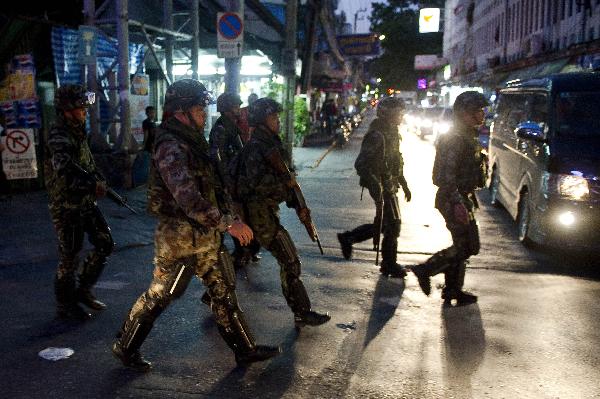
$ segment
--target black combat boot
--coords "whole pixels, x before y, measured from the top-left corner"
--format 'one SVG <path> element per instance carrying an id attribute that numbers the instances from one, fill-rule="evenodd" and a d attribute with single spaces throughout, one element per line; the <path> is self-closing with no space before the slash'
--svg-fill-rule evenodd
<path id="1" fill-rule="evenodd" d="M 82 321 L 89 320 L 92 316 L 77 304 L 74 278 L 64 276 L 61 278 L 55 278 L 55 294 L 57 302 L 57 317 L 61 319 L 66 319 Z"/>
<path id="2" fill-rule="evenodd" d="M 339 242 L 341 247 L 341 249 L 344 259 L 349 260 L 351 260 L 352 256 L 352 247 L 353 243 L 351 239 L 348 235 L 348 233 L 338 233 L 337 236 Z"/>
<path id="3" fill-rule="evenodd" d="M 280 354 L 282 349 L 278 346 L 277 347 L 262 345 L 256 345 L 252 351 L 240 353 L 238 352 L 235 353 L 235 359 L 237 364 L 241 367 L 245 367 L 253 363 L 267 360 Z"/>
<path id="4" fill-rule="evenodd" d="M 444 288 L 442 292 L 442 299 L 444 299 L 443 305 L 447 307 L 452 305 L 452 301 L 455 300 L 456 302 L 456 307 L 464 306 L 472 304 L 477 303 L 478 297 L 471 293 L 465 291 L 452 289 Z"/>
<path id="5" fill-rule="evenodd" d="M 143 358 L 139 350 L 146 337 L 150 332 L 153 326 L 153 322 L 147 319 L 137 318 L 133 320 L 126 319 L 121 329 L 117 335 L 117 339 L 112 346 L 112 353 L 117 358 L 126 366 L 142 372 L 148 371 L 151 367 L 151 363 Z"/>
<path id="6" fill-rule="evenodd" d="M 421 265 L 414 265 L 409 268 L 415 275 L 417 277 L 418 283 L 423 293 L 427 296 L 429 296 L 431 292 L 431 283 L 430 276 L 427 270 Z"/>
<path id="7" fill-rule="evenodd" d="M 143 358 L 138 349 L 132 352 L 126 351 L 121 344 L 120 340 L 118 340 L 113 343 L 112 350 L 113 355 L 120 360 L 127 367 L 133 368 L 133 369 L 144 372 L 150 370 L 151 366 L 151 362 L 148 361 Z"/>
<path id="8" fill-rule="evenodd" d="M 59 303 L 57 306 L 57 317 L 61 319 L 68 320 L 85 321 L 91 319 L 92 315 L 86 311 L 76 303 L 69 303 L 63 304 Z"/>
<path id="9" fill-rule="evenodd" d="M 388 276 L 392 278 L 403 278 L 407 275 L 404 267 L 396 263 L 389 264 L 387 263 L 383 263 L 383 261 L 380 267 L 380 271 L 384 276 Z"/>
<path id="10" fill-rule="evenodd" d="M 106 309 L 106 304 L 100 301 L 94 296 L 89 288 L 80 287 L 77 291 L 77 301 L 83 304 L 92 309 L 97 310 L 102 310 Z"/>
<path id="11" fill-rule="evenodd" d="M 318 326 L 323 324 L 327 322 L 331 319 L 330 315 L 327 313 L 323 314 L 311 310 L 304 312 L 295 314 L 294 317 L 295 325 L 297 329 L 301 328 L 305 326 Z"/>

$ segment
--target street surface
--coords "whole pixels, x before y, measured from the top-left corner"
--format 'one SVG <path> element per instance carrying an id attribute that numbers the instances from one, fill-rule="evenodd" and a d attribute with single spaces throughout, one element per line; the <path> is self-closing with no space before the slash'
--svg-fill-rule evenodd
<path id="1" fill-rule="evenodd" d="M 315 309 L 330 312 L 332 320 L 324 326 L 295 332 L 292 315 L 281 295 L 278 268 L 273 258 L 263 250 L 263 259 L 238 273 L 238 298 L 259 343 L 281 344 L 284 352 L 275 359 L 243 369 L 237 368 L 232 354 L 219 335 L 209 310 L 199 301 L 204 289 L 194 280 L 184 296 L 162 313 L 141 351 L 154 364 L 151 372 L 143 374 L 123 368 L 110 352 L 111 343 L 132 303 L 151 281 L 154 220 L 147 215 L 137 216 L 102 199 L 100 206 L 108 218 L 118 246 L 95 291 L 109 307 L 84 324 L 58 322 L 54 318 L 53 277 L 56 265 L 56 244 L 43 193 L 22 194 L 0 203 L 0 319 L 4 325 L 0 332 L 0 396 L 4 398 L 572 398 L 600 398 L 600 261 L 595 254 L 562 253 L 559 249 L 527 250 L 516 240 L 516 227 L 505 210 L 487 205 L 487 192 L 480 192 L 481 254 L 471 259 L 464 288 L 480 296 L 478 304 L 460 308 L 443 309 L 437 287 L 429 298 L 422 294 L 412 273 L 404 281 L 380 277 L 370 241 L 355 246 L 353 262 L 342 259 L 335 234 L 372 220 L 375 208 L 367 193 L 362 197 L 353 165 L 370 117 L 347 144 L 330 152 L 316 168 L 312 168 L 325 149 L 294 149 L 299 178 L 322 240 L 326 256 L 321 256 L 292 211 L 282 209 L 282 219 L 297 244 L 303 264 L 303 278 Z M 405 160 L 405 173 L 414 197 L 411 203 L 401 202 L 403 218 L 398 259 L 403 265 L 420 262 L 452 242 L 439 213 L 432 207 L 435 189 L 430 180 L 434 151 L 433 144 L 405 134 L 402 148 Z M 38 352 L 49 347 L 68 347 L 76 351 L 70 358 L 53 362 L 39 358 Z M 144 187 L 125 193 L 137 208 L 144 208 Z M 434 286 L 444 283 L 441 275 L 433 278 Z"/>

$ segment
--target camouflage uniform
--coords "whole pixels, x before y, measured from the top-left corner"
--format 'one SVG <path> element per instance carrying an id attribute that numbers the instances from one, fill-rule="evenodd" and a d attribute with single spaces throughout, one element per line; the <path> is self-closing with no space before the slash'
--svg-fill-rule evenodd
<path id="1" fill-rule="evenodd" d="M 106 306 L 95 299 L 90 291 L 98 279 L 113 249 L 114 244 L 108 225 L 96 203 L 96 181 L 91 175 L 97 173 L 96 165 L 88 145 L 85 126 L 66 118 L 62 111 L 88 106 L 81 97 L 87 94 L 81 86 L 65 85 L 57 90 L 55 102 L 57 109 L 57 120 L 51 129 L 47 139 L 46 186 L 48 191 L 50 212 L 59 242 L 59 262 L 55 279 L 55 293 L 58 304 L 59 316 L 83 318 L 90 316 L 77 306 L 77 302 L 81 302 L 97 310 L 102 310 Z M 88 234 L 89 241 L 94 247 L 84 260 L 82 268 L 78 276 L 78 288 L 75 275 L 79 266 L 78 255 L 82 248 L 84 233 Z M 74 164 L 91 173 L 87 175 L 77 170 Z"/>
<path id="2" fill-rule="evenodd" d="M 403 173 L 404 162 L 400 149 L 400 138 L 398 130 L 398 113 L 402 113 L 403 105 L 398 98 L 385 98 L 378 107 L 389 107 L 383 112 L 378 108 L 378 117 L 371 124 L 368 131 L 363 140 L 360 152 L 355 163 L 355 167 L 360 177 L 360 185 L 368 190 L 376 204 L 383 195 L 384 204 L 382 229 L 383 237 L 381 248 L 382 257 L 381 270 L 382 274 L 394 277 L 404 277 L 406 273 L 402 267 L 396 263 L 398 241 L 401 225 L 400 209 L 397 197 L 398 188 L 402 187 L 406 196 L 410 201 L 410 191 Z M 380 223 L 376 216 L 373 224 L 364 224 L 351 231 L 338 234 L 343 254 L 346 259 L 351 259 L 352 244 L 373 238 Z"/>
<path id="3" fill-rule="evenodd" d="M 242 132 L 234 120 L 224 113 L 234 105 L 240 106 L 241 101 L 237 95 L 229 93 L 225 93 L 218 97 L 217 108 L 221 115 L 214 124 L 209 135 L 210 153 L 211 159 L 219 170 L 219 174 L 224 181 L 222 182 L 226 187 L 230 186 L 229 166 L 234 156 L 242 150 L 243 146 L 241 138 Z M 256 240 L 253 240 L 247 247 L 243 247 L 237 239 L 232 238 L 235 246 L 234 257 L 236 268 L 244 265 L 250 258 L 258 253 L 260 246 Z"/>
<path id="4" fill-rule="evenodd" d="M 480 245 L 478 227 L 474 212 L 478 206 L 475 191 L 484 186 L 485 176 L 485 167 L 481 154 L 481 147 L 478 140 L 477 127 L 467 126 L 456 117 L 453 129 L 445 135 L 441 136 L 437 145 L 432 177 L 433 182 L 438 188 L 435 200 L 435 206 L 440 212 L 452 237 L 453 245 L 436 253 L 422 265 L 411 267 L 419 279 L 419 283 L 426 294 L 430 291 L 429 277 L 442 272 L 445 274 L 445 286 L 442 295 L 448 305 L 452 299 L 457 299 L 459 305 L 476 302 L 477 297 L 462 291 L 468 257 L 479 253 Z M 461 108 L 472 109 L 483 108 L 488 102 L 478 92 L 465 92 L 458 97 L 455 103 L 455 116 Z M 469 224 L 460 223 L 455 216 L 455 205 L 463 204 L 468 214 Z"/>
<path id="5" fill-rule="evenodd" d="M 281 225 L 279 217 L 279 203 L 285 202 L 292 207 L 292 192 L 288 185 L 289 177 L 281 176 L 269 163 L 266 157 L 272 151 L 279 151 L 283 159 L 288 159 L 287 154 L 278 135 L 269 131 L 261 124 L 262 118 L 256 116 L 260 109 L 268 108 L 262 116 L 281 111 L 281 106 L 272 100 L 264 98 L 258 100 L 250 106 L 250 123 L 255 129 L 242 154 L 240 170 L 237 180 L 237 191 L 247 212 L 247 221 L 261 246 L 269 250 L 276 259 L 280 267 L 280 277 L 283 294 L 295 317 L 296 326 L 323 324 L 329 320 L 329 316 L 312 311 L 310 300 L 300 276 L 301 272 L 301 263 L 295 246 L 287 230 Z"/>
<path id="6" fill-rule="evenodd" d="M 151 330 L 154 322 L 172 301 L 183 294 L 195 274 L 208 289 L 211 300 L 210 304 L 221 335 L 236 355 L 239 364 L 265 359 L 271 356 L 251 358 L 264 348 L 256 345 L 237 302 L 235 291 L 235 277 L 229 256 L 226 252 L 221 250 L 221 235 L 233 222 L 234 216 L 229 213 L 229 205 L 211 165 L 209 157 L 209 146 L 199 128 L 195 129 L 172 117 L 165 121 L 157 131 L 148 190 L 148 212 L 159 218 L 155 233 L 155 250 L 153 279 L 148 290 L 137 299 L 128 315 L 113 347 L 113 353 L 129 366 L 145 370 L 151 366 L 140 355 L 139 348 Z M 171 85 L 184 90 L 190 85 L 192 89 L 204 88 L 199 82 L 192 80 L 182 80 Z M 279 348 L 267 348 L 277 352 Z"/>

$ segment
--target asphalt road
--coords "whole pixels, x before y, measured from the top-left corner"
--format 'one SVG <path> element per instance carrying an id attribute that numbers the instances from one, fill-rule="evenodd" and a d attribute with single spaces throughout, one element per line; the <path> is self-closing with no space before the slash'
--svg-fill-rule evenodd
<path id="1" fill-rule="evenodd" d="M 146 217 L 130 217 L 123 211 L 106 206 L 118 244 L 134 236 L 114 254 L 95 291 L 110 307 L 83 325 L 55 321 L 52 282 L 55 265 L 52 251 L 39 249 L 54 238 L 46 220 L 26 235 L 20 225 L 28 226 L 28 214 L 35 214 L 38 222 L 46 215 L 29 197 L 21 197 L 11 205 L 0 205 L 1 212 L 32 208 L 18 224 L 15 218 L 4 228 L 21 234 L 22 250 L 30 242 L 33 258 L 23 262 L 7 248 L 0 250 L 0 310 L 2 351 L 0 355 L 0 396 L 10 398 L 482 398 L 600 398 L 599 317 L 600 277 L 598 256 L 556 250 L 528 251 L 517 242 L 515 227 L 505 210 L 486 205 L 486 192 L 480 193 L 482 208 L 478 214 L 482 233 L 482 253 L 472 259 L 467 272 L 466 288 L 480 296 L 478 304 L 460 308 L 442 309 L 439 288 L 428 298 L 421 293 L 412 274 L 405 282 L 381 277 L 373 264 L 375 255 L 369 242 L 356 245 L 353 262 L 342 260 L 335 234 L 373 219 L 373 204 L 366 194 L 362 201 L 353 165 L 365 129 L 361 129 L 344 148 L 336 148 L 313 170 L 315 149 L 299 150 L 299 178 L 324 243 L 325 256 L 321 256 L 291 211 L 283 210 L 282 218 L 297 243 L 303 263 L 303 277 L 315 309 L 329 311 L 333 320 L 324 326 L 295 332 L 293 318 L 280 291 L 278 266 L 267 252 L 261 261 L 238 273 L 238 297 L 259 343 L 281 344 L 284 352 L 276 359 L 244 369 L 236 368 L 232 354 L 220 338 L 209 310 L 199 301 L 204 288 L 194 280 L 185 294 L 161 316 L 141 350 L 155 364 L 152 372 L 140 374 L 122 367 L 111 355 L 109 346 L 127 311 L 152 278 L 152 221 Z M 433 207 L 434 188 L 430 178 L 434 149 L 430 143 L 406 134 L 402 145 L 408 182 L 414 194 L 411 203 L 402 202 L 403 221 L 398 260 L 405 264 L 420 262 L 451 242 L 441 217 Z M 48 347 L 68 347 L 76 351 L 70 358 L 54 362 L 41 359 L 37 352 Z M 441 284 L 444 278 L 436 276 L 433 285 Z"/>

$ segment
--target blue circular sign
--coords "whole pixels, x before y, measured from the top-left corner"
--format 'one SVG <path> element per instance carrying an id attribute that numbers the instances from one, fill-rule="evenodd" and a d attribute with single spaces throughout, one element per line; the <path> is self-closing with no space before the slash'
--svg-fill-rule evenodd
<path id="1" fill-rule="evenodd" d="M 218 28 L 221 35 L 225 38 L 231 40 L 238 38 L 242 32 L 242 22 L 240 18 L 237 14 L 231 13 L 227 13 L 222 15 L 218 22 Z"/>

